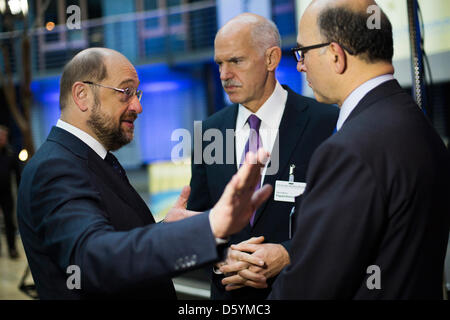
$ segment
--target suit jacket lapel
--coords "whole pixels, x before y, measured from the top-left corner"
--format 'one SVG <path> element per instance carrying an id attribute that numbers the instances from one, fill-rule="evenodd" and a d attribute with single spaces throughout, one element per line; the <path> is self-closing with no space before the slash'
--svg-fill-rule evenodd
<path id="1" fill-rule="evenodd" d="M 236 122 L 238 111 L 238 104 L 233 105 L 228 107 L 230 114 L 225 117 L 220 130 L 224 139 L 223 150 L 224 160 L 223 158 L 224 164 L 216 167 L 220 171 L 216 176 L 221 178 L 223 181 L 218 181 L 220 186 L 221 185 L 225 186 L 231 179 L 233 175 L 237 173 L 236 156 L 235 134 L 236 128 Z M 227 144 L 232 145 L 234 149 L 233 158 L 227 161 L 227 156 L 230 157 L 226 151 Z M 228 137 L 226 133 L 227 129 L 233 129 L 233 134 Z M 232 137 L 232 142 L 226 140 Z"/>
<path id="2" fill-rule="evenodd" d="M 285 171 L 286 167 L 290 165 L 289 161 L 294 150 L 298 143 L 300 143 L 305 129 L 307 125 L 309 118 L 308 114 L 304 111 L 309 107 L 305 104 L 299 104 L 294 97 L 292 92 L 289 87 L 283 86 L 288 92 L 288 96 L 284 112 L 280 124 L 277 138 L 271 154 L 272 156 L 278 152 L 279 158 L 279 165 L 277 173 L 273 175 L 265 175 L 264 184 L 271 184 L 274 188 L 275 184 L 275 181 L 281 178 L 281 173 Z M 257 221 L 265 209 L 268 203 L 271 199 L 267 200 L 269 201 L 264 202 L 256 212 L 253 226 L 256 226 Z M 271 162 L 269 165 L 273 165 Z"/>
<path id="3" fill-rule="evenodd" d="M 145 223 L 151 223 L 155 222 L 153 216 L 145 203 L 139 195 L 129 183 L 125 181 L 115 172 L 113 168 L 109 165 L 94 152 L 93 151 L 88 153 L 88 166 L 105 184 L 109 186 L 112 191 L 127 204 L 134 209 L 133 211 L 140 216 Z"/>
<path id="4" fill-rule="evenodd" d="M 88 167 L 103 181 L 109 186 L 114 193 L 126 203 L 131 206 L 134 210 L 142 219 L 146 223 L 150 223 L 155 222 L 146 204 L 129 183 L 123 181 L 117 173 L 86 144 L 81 140 L 72 134 L 58 127 L 53 127 L 49 135 L 48 140 L 56 142 L 60 144 L 74 154 L 82 159 L 85 159 L 88 163 Z"/>

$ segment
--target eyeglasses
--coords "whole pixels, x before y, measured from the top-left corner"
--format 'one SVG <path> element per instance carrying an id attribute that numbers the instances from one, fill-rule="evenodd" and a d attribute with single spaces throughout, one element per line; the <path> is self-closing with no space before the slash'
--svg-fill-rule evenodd
<path id="1" fill-rule="evenodd" d="M 312 49 L 314 49 L 324 47 L 331 44 L 334 41 L 326 43 L 325 43 L 309 46 L 292 48 L 291 50 L 297 62 L 303 63 L 305 53 Z M 341 44 L 336 42 L 342 49 L 348 52 L 348 54 L 352 55 L 356 54 L 354 52 Z"/>
<path id="2" fill-rule="evenodd" d="M 330 42 L 326 43 L 303 47 L 299 47 L 293 48 L 291 50 L 297 62 L 303 63 L 305 53 L 312 49 L 315 49 L 327 46 L 328 45 L 332 43 Z"/>
<path id="3" fill-rule="evenodd" d="M 95 85 L 110 89 L 120 92 L 126 95 L 128 99 L 135 95 L 136 95 L 139 101 L 141 100 L 143 93 L 143 91 L 142 90 L 138 90 L 135 88 L 128 88 L 122 89 L 109 86 L 96 83 L 89 81 L 81 81 L 86 84 Z"/>

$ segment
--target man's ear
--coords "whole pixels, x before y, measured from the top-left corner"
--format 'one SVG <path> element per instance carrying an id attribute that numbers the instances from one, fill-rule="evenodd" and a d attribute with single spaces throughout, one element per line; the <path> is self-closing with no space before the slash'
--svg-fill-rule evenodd
<path id="1" fill-rule="evenodd" d="M 88 89 L 88 85 L 85 84 L 81 82 L 75 82 L 72 87 L 72 98 L 74 102 L 82 112 L 83 112 L 87 111 L 90 105 L 92 105 L 92 91 Z"/>
<path id="2" fill-rule="evenodd" d="M 334 42 L 333 41 L 330 45 L 330 51 L 332 63 L 334 67 L 334 69 L 337 74 L 341 74 L 345 72 L 347 66 L 346 55 L 343 48 L 338 44 Z"/>
<path id="3" fill-rule="evenodd" d="M 275 70 L 280 62 L 282 54 L 281 48 L 275 46 L 266 50 L 265 56 L 267 69 L 269 71 L 275 71 Z"/>

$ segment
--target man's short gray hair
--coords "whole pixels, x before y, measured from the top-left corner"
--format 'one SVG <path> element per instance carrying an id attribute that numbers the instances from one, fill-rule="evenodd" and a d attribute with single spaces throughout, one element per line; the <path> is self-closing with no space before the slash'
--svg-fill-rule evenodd
<path id="1" fill-rule="evenodd" d="M 269 48 L 277 46 L 281 48 L 281 38 L 277 27 L 274 22 L 266 19 L 263 21 L 258 21 L 252 29 L 251 34 L 252 40 L 257 48 L 259 48 L 264 52 Z"/>
<path id="2" fill-rule="evenodd" d="M 251 26 L 251 31 L 250 36 L 254 46 L 263 53 L 269 48 L 277 46 L 281 48 L 281 39 L 279 31 L 275 23 L 267 18 L 255 14 L 249 13 L 243 13 L 229 21 L 232 22 L 240 22 Z"/>

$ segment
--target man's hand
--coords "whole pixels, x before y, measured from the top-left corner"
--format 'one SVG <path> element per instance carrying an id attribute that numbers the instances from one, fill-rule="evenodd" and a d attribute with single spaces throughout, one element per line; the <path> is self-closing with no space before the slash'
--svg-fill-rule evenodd
<path id="1" fill-rule="evenodd" d="M 259 274 L 255 274 L 254 280 L 250 279 L 243 279 L 242 277 L 238 276 L 238 272 L 248 269 L 251 265 L 263 267 L 265 263 L 262 259 L 245 252 L 229 248 L 227 253 L 227 257 L 225 261 L 218 264 L 218 266 L 222 273 L 226 275 L 227 282 L 235 280 L 240 283 L 239 288 L 245 285 L 250 286 L 262 288 L 266 288 L 266 278 Z M 262 243 L 265 237 L 261 236 L 259 237 L 254 237 L 240 243 L 241 244 L 245 243 L 258 244 Z M 223 268 L 221 268 L 226 266 L 225 271 L 227 272 L 222 272 Z"/>
<path id="2" fill-rule="evenodd" d="M 172 222 L 184 219 L 195 215 L 201 213 L 194 211 L 186 210 L 186 208 L 191 189 L 190 190 L 190 186 L 184 186 L 181 192 L 179 197 L 172 208 L 170 210 L 166 215 L 164 219 L 164 222 Z"/>
<path id="3" fill-rule="evenodd" d="M 261 171 L 270 156 L 266 151 L 259 149 L 257 156 L 250 151 L 247 155 L 244 163 L 225 188 L 224 192 L 217 203 L 210 212 L 210 221 L 213 234 L 217 238 L 225 238 L 239 231 L 247 225 L 254 211 L 270 196 L 272 189 L 271 185 L 266 185 L 255 192 L 255 188 L 260 179 Z"/>
<path id="4" fill-rule="evenodd" d="M 256 257 L 252 257 L 250 254 L 228 248 L 227 251 L 227 255 L 225 260 L 220 262 L 215 265 L 217 269 L 225 265 L 231 266 L 227 274 L 228 276 L 232 273 L 237 273 L 237 272 L 248 268 L 250 264 L 253 264 L 263 266 L 265 262 Z M 240 243 L 251 243 L 255 244 L 264 242 L 264 236 L 258 237 L 253 237 L 249 239 Z"/>
<path id="5" fill-rule="evenodd" d="M 250 257 L 254 258 L 256 257 L 265 261 L 265 265 L 262 267 L 251 263 L 246 259 L 248 255 L 240 255 L 241 263 L 247 263 L 248 268 L 238 270 L 237 265 L 235 264 L 225 265 L 221 266 L 220 271 L 226 274 L 234 272 L 231 276 L 227 277 L 222 280 L 222 284 L 226 285 L 225 289 L 229 291 L 241 288 L 244 286 L 250 286 L 256 288 L 263 288 L 267 287 L 266 279 L 276 276 L 284 267 L 290 263 L 289 255 L 285 248 L 280 244 L 264 243 L 257 243 L 241 242 L 240 244 L 231 246 L 232 252 L 251 253 Z"/>

